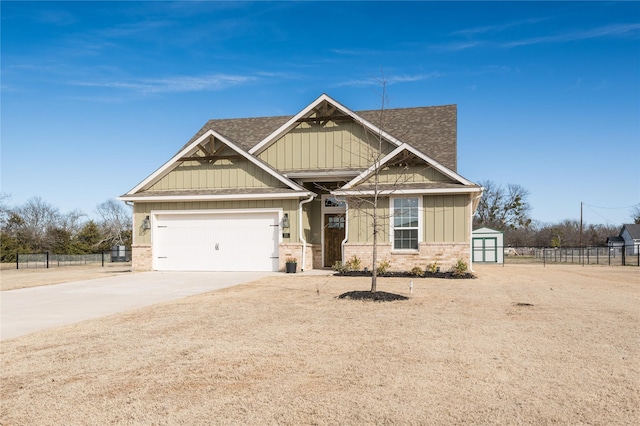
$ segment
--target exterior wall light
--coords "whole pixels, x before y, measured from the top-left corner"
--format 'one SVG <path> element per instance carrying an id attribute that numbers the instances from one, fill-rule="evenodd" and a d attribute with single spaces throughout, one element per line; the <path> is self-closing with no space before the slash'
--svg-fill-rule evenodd
<path id="1" fill-rule="evenodd" d="M 282 221 L 282 227 L 285 228 L 289 228 L 290 226 L 289 219 L 289 215 L 288 213 L 284 213 Z"/>
<path id="2" fill-rule="evenodd" d="M 141 226 L 143 230 L 146 230 L 151 229 L 150 218 L 148 215 L 144 218 L 146 219 L 143 219 L 142 224 Z"/>

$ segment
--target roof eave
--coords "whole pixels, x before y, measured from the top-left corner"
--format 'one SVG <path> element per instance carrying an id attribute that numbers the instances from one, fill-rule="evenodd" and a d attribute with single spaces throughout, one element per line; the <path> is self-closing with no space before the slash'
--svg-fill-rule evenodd
<path id="1" fill-rule="evenodd" d="M 117 198 L 120 200 L 132 202 L 187 202 L 191 201 L 195 202 L 208 201 L 241 200 L 253 200 L 276 199 L 296 199 L 304 197 L 308 197 L 316 194 L 310 191 L 298 192 L 269 193 L 259 194 L 230 194 L 208 195 L 165 195 L 143 196 L 130 195 L 126 194 Z"/>

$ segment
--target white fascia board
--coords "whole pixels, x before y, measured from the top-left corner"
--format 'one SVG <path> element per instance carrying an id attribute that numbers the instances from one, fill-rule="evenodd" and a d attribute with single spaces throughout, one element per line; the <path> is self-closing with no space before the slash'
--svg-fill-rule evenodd
<path id="1" fill-rule="evenodd" d="M 350 188 L 364 180 L 373 173 L 374 173 L 376 169 L 381 167 L 392 158 L 394 157 L 402 151 L 402 147 L 407 144 L 404 144 L 399 146 L 390 153 L 374 164 L 354 178 L 342 187 L 342 189 L 350 189 Z"/>
<path id="2" fill-rule="evenodd" d="M 446 176 L 464 185 L 474 185 L 474 184 L 455 172 L 449 169 L 430 157 L 404 142 L 389 154 L 380 160 L 378 167 L 382 167 L 405 149 L 420 158 L 428 164 Z M 342 187 L 344 189 L 349 189 L 368 178 L 376 169 L 376 165 L 374 164 L 366 170 Z"/>
<path id="3" fill-rule="evenodd" d="M 389 134 L 383 131 L 368 121 L 364 119 L 348 108 L 336 101 L 326 94 L 323 94 L 310 104 L 275 131 L 249 150 L 250 154 L 254 155 L 258 154 L 268 147 L 273 142 L 281 137 L 287 132 L 296 126 L 299 119 L 303 118 L 313 111 L 322 101 L 327 101 L 343 113 L 349 116 L 367 128 L 374 133 L 380 135 L 391 142 L 396 145 L 403 143 Z"/>
<path id="4" fill-rule="evenodd" d="M 210 130 L 206 132 L 192 143 L 180 151 L 164 164 L 127 193 L 127 195 L 132 195 L 139 191 L 147 186 L 151 185 L 164 176 L 167 171 L 169 171 L 176 166 L 178 160 L 196 147 L 207 138 L 214 133 Z"/>
<path id="5" fill-rule="evenodd" d="M 328 171 L 306 172 L 291 172 L 282 175 L 288 178 L 294 179 L 303 178 L 313 178 L 336 177 L 348 177 L 353 176 L 357 174 L 357 172 L 347 170 L 345 171 Z"/>
<path id="6" fill-rule="evenodd" d="M 292 189 L 299 191 L 305 191 L 305 189 L 291 180 L 285 177 L 276 171 L 272 168 L 268 166 L 246 151 L 227 139 L 223 136 L 213 130 L 209 130 L 212 132 L 216 139 L 220 140 L 248 160 L 280 181 L 285 184 Z"/>
<path id="7" fill-rule="evenodd" d="M 161 178 L 178 165 L 178 160 L 186 155 L 189 155 L 199 149 L 198 145 L 211 136 L 221 141 L 239 154 L 265 171 L 292 189 L 300 191 L 305 189 L 294 182 L 278 173 L 271 168 L 265 165 L 257 159 L 214 130 L 210 129 L 190 144 L 175 155 L 162 166 L 139 184 L 126 194 L 131 195 L 151 185 Z"/>
<path id="8" fill-rule="evenodd" d="M 407 144 L 403 144 L 406 145 L 406 149 L 422 159 L 428 163 L 446 176 L 452 178 L 450 179 L 456 180 L 460 183 L 466 185 L 474 185 L 474 183 L 466 179 L 457 173 L 448 168 L 441 164 L 437 161 L 421 152 L 415 148 Z"/>
<path id="9" fill-rule="evenodd" d="M 207 201 L 230 200 L 246 200 L 279 199 L 297 199 L 301 197 L 307 197 L 313 194 L 312 192 L 298 192 L 294 193 L 279 193 L 257 194 L 235 194 L 213 195 L 179 195 L 165 196 L 161 195 L 155 196 L 146 196 L 126 195 L 116 198 L 122 201 L 145 202 L 168 202 Z"/>
<path id="10" fill-rule="evenodd" d="M 378 195 L 396 195 L 435 194 L 447 194 L 476 193 L 481 192 L 481 188 L 477 187 L 470 187 L 466 188 L 445 188 L 423 189 L 404 189 L 378 190 Z M 354 190 L 337 190 L 330 193 L 339 196 L 371 196 L 376 194 L 375 190 L 366 190 L 362 191 Z"/>

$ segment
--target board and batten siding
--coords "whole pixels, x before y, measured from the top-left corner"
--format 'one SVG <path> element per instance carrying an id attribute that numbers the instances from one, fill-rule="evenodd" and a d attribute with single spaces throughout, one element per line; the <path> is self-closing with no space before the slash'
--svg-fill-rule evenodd
<path id="1" fill-rule="evenodd" d="M 323 125 L 312 123 L 301 123 L 259 154 L 258 157 L 276 169 L 283 172 L 301 170 L 325 170 L 364 169 L 370 166 L 379 146 L 375 135 L 365 132 L 363 126 L 354 122 L 337 122 L 330 121 Z M 382 152 L 387 155 L 395 147 L 383 140 Z"/>
<path id="2" fill-rule="evenodd" d="M 284 213 L 289 213 L 290 228 L 281 231 L 290 233 L 290 238 L 282 238 L 282 243 L 295 243 L 299 242 L 298 230 L 298 213 L 297 215 L 299 201 L 297 199 L 289 200 L 245 200 L 223 201 L 197 202 L 152 202 L 148 203 L 136 202 L 134 205 L 134 245 L 151 245 L 151 230 L 143 230 L 141 227 L 142 222 L 146 216 L 151 214 L 151 211 L 186 211 L 209 210 L 234 210 L 251 209 L 282 208 Z"/>
<path id="3" fill-rule="evenodd" d="M 424 241 L 432 243 L 449 242 L 468 242 L 470 233 L 469 212 L 469 205 L 470 201 L 468 193 L 458 195 L 433 195 L 425 196 L 423 202 L 424 215 L 423 232 Z"/>
<path id="4" fill-rule="evenodd" d="M 152 191 L 173 190 L 222 189 L 253 188 L 267 188 L 284 187 L 284 184 L 258 166 L 244 159 L 235 161 L 226 159 L 220 159 L 214 162 L 185 161 L 149 188 Z"/>
<path id="5" fill-rule="evenodd" d="M 422 229 L 421 242 L 432 243 L 468 242 L 470 233 L 469 214 L 469 195 L 465 194 L 458 195 L 423 195 L 422 222 Z M 373 230 L 372 207 L 364 202 L 362 208 L 350 208 L 348 213 L 349 227 L 349 243 L 371 243 L 373 239 L 372 230 Z M 379 221 L 381 221 L 381 231 L 378 235 L 378 241 L 382 243 L 389 243 L 389 198 L 383 198 L 379 200 L 378 209 Z"/>
<path id="6" fill-rule="evenodd" d="M 383 168 L 378 175 L 380 183 L 396 183 L 400 184 L 405 183 L 427 183 L 440 182 L 453 183 L 457 182 L 448 177 L 428 164 L 424 163 L 425 164 L 411 165 L 407 167 L 401 166 L 391 166 Z M 370 177 L 365 183 L 373 183 L 373 177 Z"/>

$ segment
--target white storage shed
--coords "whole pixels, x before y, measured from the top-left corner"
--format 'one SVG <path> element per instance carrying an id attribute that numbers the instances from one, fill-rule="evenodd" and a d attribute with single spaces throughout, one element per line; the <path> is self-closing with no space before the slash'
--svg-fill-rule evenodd
<path id="1" fill-rule="evenodd" d="M 472 263 L 495 263 L 504 264 L 504 237 L 503 232 L 486 227 L 482 227 L 472 231 Z"/>

